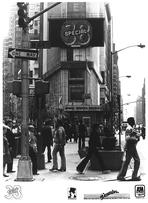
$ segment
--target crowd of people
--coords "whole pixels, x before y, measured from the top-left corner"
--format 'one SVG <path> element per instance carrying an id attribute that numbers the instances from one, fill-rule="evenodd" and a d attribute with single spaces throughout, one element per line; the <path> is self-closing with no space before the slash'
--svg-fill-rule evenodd
<path id="1" fill-rule="evenodd" d="M 52 167 L 48 170 L 53 171 L 57 171 L 66 172 L 66 164 L 65 145 L 69 142 L 78 143 L 78 152 L 85 148 L 85 140 L 88 135 L 87 129 L 85 125 L 82 120 L 75 122 L 70 122 L 66 121 L 64 122 L 60 119 L 56 119 L 53 127 L 53 122 L 50 120 L 46 120 L 41 127 L 38 133 L 35 125 L 31 124 L 28 125 L 29 152 L 32 163 L 32 171 L 33 175 L 39 175 L 38 170 L 37 156 L 38 152 L 45 153 L 47 147 L 47 161 L 48 163 L 52 162 Z M 21 154 L 21 144 L 20 140 L 21 134 L 21 128 L 17 126 L 10 119 L 3 124 L 3 177 L 9 177 L 6 173 L 11 173 L 15 172 L 13 169 L 13 159 L 19 154 Z M 104 162 L 98 152 L 99 149 L 103 149 L 102 136 L 106 137 L 109 136 L 109 131 L 107 127 L 100 124 L 93 124 L 89 137 L 88 148 L 85 158 L 76 166 L 76 170 L 80 173 L 84 173 L 86 166 L 90 160 L 92 156 L 96 156 L 103 173 L 106 169 L 104 163 Z M 137 175 L 140 163 L 140 159 L 138 153 L 136 149 L 136 145 L 139 140 L 136 136 L 138 135 L 137 131 L 138 130 L 134 131 L 135 122 L 133 118 L 129 118 L 127 122 L 129 126 L 127 127 L 126 132 L 126 146 L 125 144 L 126 159 L 123 165 L 117 178 L 119 180 L 124 180 L 129 162 L 133 158 L 135 162 L 133 176 L 132 175 L 133 180 L 140 180 L 140 177 L 137 177 Z M 140 133 L 145 140 L 145 132 L 143 128 Z M 58 165 L 58 152 L 61 160 L 60 168 Z M 39 135 L 42 139 L 39 141 L 38 139 Z M 136 139 L 132 142 L 131 139 Z"/>
<path id="2" fill-rule="evenodd" d="M 56 119 L 53 127 L 53 121 L 48 119 L 42 125 L 39 131 L 37 131 L 37 127 L 32 123 L 28 124 L 28 128 L 29 150 L 29 154 L 32 164 L 32 171 L 33 175 L 39 175 L 38 171 L 37 160 L 37 156 L 38 152 L 45 153 L 47 147 L 47 161 L 49 164 L 52 160 L 53 166 L 49 171 L 53 171 L 57 170 L 62 172 L 66 171 L 66 164 L 65 149 L 64 147 L 67 142 L 76 143 L 78 142 L 78 148 L 80 149 L 85 146 L 85 138 L 87 134 L 87 131 L 85 126 L 82 122 L 74 124 L 73 122 L 67 121 L 64 122 L 60 119 Z M 3 160 L 4 166 L 3 177 L 9 177 L 6 173 L 11 173 L 15 172 L 13 169 L 13 160 L 16 156 L 21 154 L 21 126 L 9 119 L 4 121 L 3 128 Z M 61 158 L 61 166 L 62 167 L 58 168 L 58 159 L 57 157 L 58 151 Z M 41 139 L 37 138 L 41 137 Z"/>

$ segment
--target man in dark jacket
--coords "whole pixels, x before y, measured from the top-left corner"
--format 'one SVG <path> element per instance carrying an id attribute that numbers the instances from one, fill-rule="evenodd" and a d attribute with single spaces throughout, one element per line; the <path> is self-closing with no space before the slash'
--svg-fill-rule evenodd
<path id="1" fill-rule="evenodd" d="M 52 157 L 51 154 L 51 146 L 53 145 L 52 130 L 50 125 L 50 121 L 48 121 L 50 120 L 46 121 L 44 126 L 43 127 L 41 132 L 42 134 L 42 139 L 43 143 L 42 148 L 43 154 L 45 151 L 46 146 L 47 148 L 47 154 L 48 162 L 51 162 Z"/>
<path id="2" fill-rule="evenodd" d="M 7 166 L 7 173 L 12 173 L 16 171 L 13 171 L 13 159 L 15 156 L 15 135 L 13 134 L 11 128 L 12 130 L 12 121 L 8 121 L 7 123 L 6 121 L 6 126 L 7 124 L 10 128 L 11 129 L 7 129 L 6 136 L 7 139 L 9 143 L 9 147 L 11 159 L 11 163 L 8 163 Z"/>

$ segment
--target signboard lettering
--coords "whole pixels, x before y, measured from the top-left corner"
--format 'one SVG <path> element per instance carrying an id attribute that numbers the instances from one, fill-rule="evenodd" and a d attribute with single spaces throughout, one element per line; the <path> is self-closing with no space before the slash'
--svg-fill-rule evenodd
<path id="1" fill-rule="evenodd" d="M 38 58 L 38 51 L 36 50 L 22 49 L 9 48 L 8 53 L 8 58 L 18 58 L 32 60 L 37 60 Z"/>
<path id="2" fill-rule="evenodd" d="M 74 19 L 62 18 L 56 19 L 50 18 L 49 21 L 49 36 L 48 40 L 50 44 L 50 47 L 56 47 L 67 48 L 67 47 L 71 48 L 94 47 L 103 47 L 104 45 L 105 34 L 104 27 L 104 18 L 83 18 L 85 19 L 79 18 L 72 18 Z"/>
<path id="3" fill-rule="evenodd" d="M 65 106 L 65 111 L 85 111 L 83 110 L 92 111 L 102 111 L 103 109 L 99 106 L 85 106 L 81 105 L 83 106 Z"/>
<path id="4" fill-rule="evenodd" d="M 90 42 L 92 34 L 92 31 L 91 26 L 88 21 L 84 20 L 79 20 L 79 21 L 74 20 L 72 21 L 66 21 L 63 25 L 61 29 L 61 37 L 64 43 L 69 46 L 74 47 L 79 47 L 85 45 L 86 45 Z"/>

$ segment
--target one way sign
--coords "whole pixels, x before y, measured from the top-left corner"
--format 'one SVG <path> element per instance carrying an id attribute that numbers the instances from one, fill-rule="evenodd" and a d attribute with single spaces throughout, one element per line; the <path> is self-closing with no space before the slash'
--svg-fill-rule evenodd
<path id="1" fill-rule="evenodd" d="M 22 49 L 9 48 L 8 53 L 8 58 L 17 58 L 24 59 L 33 60 L 37 60 L 38 58 L 38 51 L 36 50 Z"/>

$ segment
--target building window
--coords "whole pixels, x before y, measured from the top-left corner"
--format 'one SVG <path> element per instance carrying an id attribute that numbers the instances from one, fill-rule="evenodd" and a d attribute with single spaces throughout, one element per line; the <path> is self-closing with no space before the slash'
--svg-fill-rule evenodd
<path id="1" fill-rule="evenodd" d="M 69 101 L 81 101 L 79 102 L 83 101 L 84 89 L 84 85 L 70 85 L 69 88 Z"/>
<path id="2" fill-rule="evenodd" d="M 35 20 L 34 23 L 35 26 L 38 26 L 38 20 Z"/>
<path id="3" fill-rule="evenodd" d="M 77 79 L 75 78 L 80 79 L 84 79 L 84 70 L 74 69 L 73 69 L 69 71 L 69 79 Z"/>
<path id="4" fill-rule="evenodd" d="M 69 70 L 69 82 L 68 80 L 69 88 L 69 101 L 82 102 L 84 99 L 84 70 L 80 69 L 75 69 L 77 68 Z"/>
<path id="5" fill-rule="evenodd" d="M 32 78 L 33 76 L 33 71 L 29 71 L 29 77 Z M 32 83 L 33 85 L 33 80 L 31 78 L 29 81 L 30 86 Z"/>
<path id="6" fill-rule="evenodd" d="M 34 29 L 34 35 L 38 35 L 38 30 L 36 29 Z"/>
<path id="7" fill-rule="evenodd" d="M 37 75 L 39 74 L 39 68 L 34 68 L 34 74 Z"/>
<path id="8" fill-rule="evenodd" d="M 105 104 L 105 98 L 100 98 L 100 103 L 101 105 Z"/>

